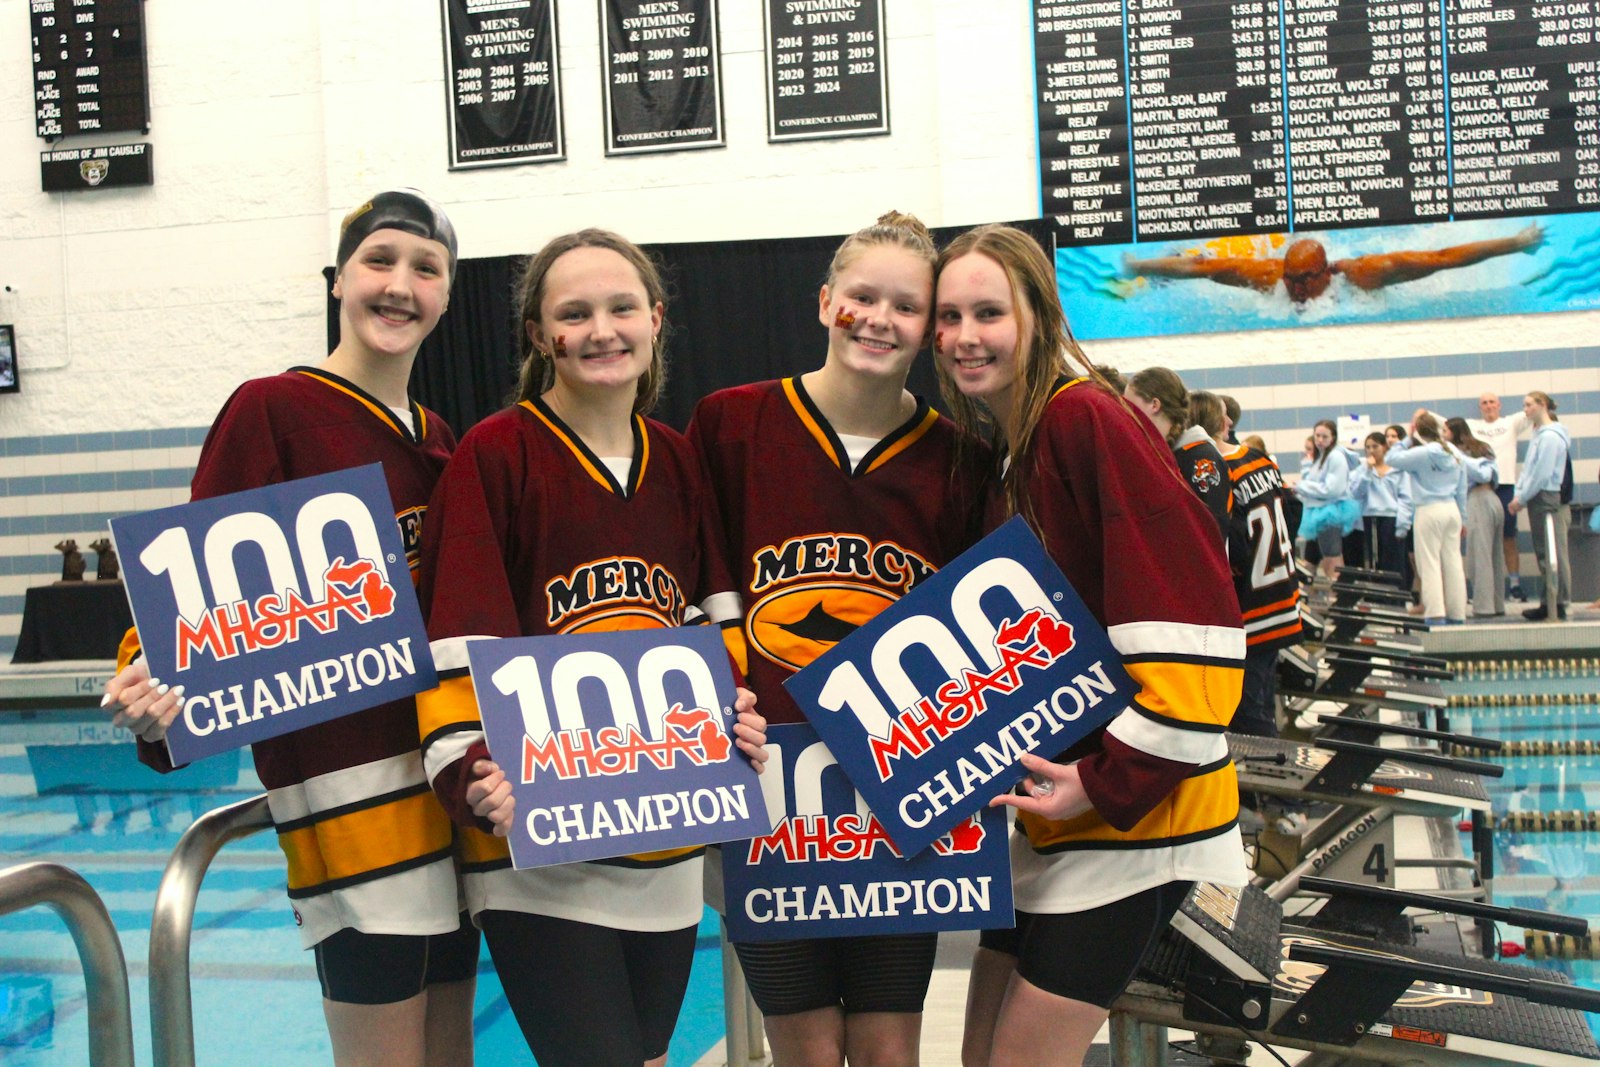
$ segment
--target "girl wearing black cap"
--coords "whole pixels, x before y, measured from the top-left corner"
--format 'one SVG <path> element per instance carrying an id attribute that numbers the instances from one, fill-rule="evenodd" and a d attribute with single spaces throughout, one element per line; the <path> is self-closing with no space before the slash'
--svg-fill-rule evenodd
<path id="1" fill-rule="evenodd" d="M 289 866 L 289 892 L 303 945 L 314 950 L 336 1065 L 415 1067 L 471 1064 L 473 999 L 479 935 L 459 914 L 452 827 L 425 784 L 413 702 L 409 697 L 257 743 L 252 753 Z M 205 441 L 192 485 L 192 498 L 201 499 L 380 461 L 414 569 L 423 511 L 456 440 L 446 423 L 408 397 L 407 384 L 418 349 L 447 307 L 456 260 L 456 236 L 442 210 L 413 190 L 381 192 L 344 219 L 332 295 L 340 300 L 340 342 L 323 362 L 243 384 L 226 402 Z M 116 709 L 114 722 L 136 733 L 141 761 L 163 772 L 173 769 L 161 739 L 180 709 L 182 690 L 150 677 L 131 630 L 102 704 Z"/>

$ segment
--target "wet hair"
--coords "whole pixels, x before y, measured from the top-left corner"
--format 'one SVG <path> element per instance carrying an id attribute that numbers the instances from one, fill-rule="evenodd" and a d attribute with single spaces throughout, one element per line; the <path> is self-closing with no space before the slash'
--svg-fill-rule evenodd
<path id="1" fill-rule="evenodd" d="M 457 263 L 457 240 L 452 224 L 441 208 L 416 189 L 401 189 L 378 193 L 342 219 L 335 268 L 336 274 L 341 271 L 347 260 L 368 236 L 380 229 L 395 229 L 441 243 L 446 248 L 450 280 L 454 280 Z"/>
<path id="2" fill-rule="evenodd" d="M 1173 444 L 1190 423 L 1191 396 L 1181 379 L 1174 371 L 1163 367 L 1151 367 L 1137 372 L 1129 379 L 1124 394 L 1129 388 L 1143 399 L 1159 402 L 1161 412 L 1171 424 L 1166 436 L 1169 444 Z"/>
<path id="3" fill-rule="evenodd" d="M 568 252 L 581 248 L 605 249 L 621 255 L 634 268 L 643 284 L 650 306 L 666 303 L 666 289 L 660 270 L 648 253 L 624 237 L 607 230 L 590 228 L 553 238 L 527 261 L 514 294 L 523 328 L 523 357 L 515 401 L 532 400 L 549 390 L 555 383 L 553 354 L 534 346 L 526 328 L 527 323 L 540 323 L 547 275 L 558 259 Z M 667 329 L 664 322 L 653 342 L 649 368 L 639 381 L 633 408 L 635 414 L 645 414 L 652 410 L 659 398 L 666 379 L 665 346 Z"/>
<path id="4" fill-rule="evenodd" d="M 1546 392 L 1535 390 L 1527 392 L 1525 395 L 1534 399 L 1542 404 L 1546 409 L 1550 418 L 1555 421 L 1559 421 L 1556 416 L 1557 406 L 1556 402 Z"/>
<path id="5" fill-rule="evenodd" d="M 1494 456 L 1493 447 L 1475 437 L 1466 419 L 1458 417 L 1451 417 L 1446 420 L 1446 425 L 1451 435 L 1453 445 L 1463 453 L 1473 458 L 1489 458 Z"/>
<path id="6" fill-rule="evenodd" d="M 1037 529 L 1032 508 L 1024 495 L 1025 474 L 1031 467 L 1034 433 L 1062 375 L 1073 373 L 1116 395 L 1140 438 L 1155 447 L 1157 442 L 1146 433 L 1143 417 L 1104 381 L 1072 335 L 1059 299 L 1054 269 L 1042 248 L 1029 234 L 1013 226 L 992 223 L 969 230 L 957 237 L 938 254 L 936 275 L 962 256 L 979 253 L 998 265 L 1006 277 L 1018 326 L 1016 387 L 1012 389 L 1012 424 L 1017 430 L 1004 483 L 1008 512 L 1023 515 Z M 942 396 L 958 426 L 981 437 L 994 422 L 982 404 L 960 393 L 943 361 L 936 361 Z"/>
<path id="7" fill-rule="evenodd" d="M 1224 431 L 1224 407 L 1220 397 L 1207 391 L 1195 391 L 1190 394 L 1189 411 L 1191 422 L 1200 427 L 1213 439 L 1221 439 Z"/>
<path id="8" fill-rule="evenodd" d="M 1318 421 L 1314 424 L 1312 438 L 1314 451 L 1313 464 L 1319 466 L 1325 463 L 1328 453 L 1339 446 L 1339 437 L 1336 424 L 1332 420 L 1324 419 Z M 1334 442 L 1326 449 L 1315 443 L 1315 429 L 1327 427 Z"/>
<path id="9" fill-rule="evenodd" d="M 874 224 L 864 227 L 847 237 L 836 249 L 829 266 L 825 284 L 831 288 L 835 283 L 838 275 L 845 270 L 870 247 L 885 245 L 901 247 L 909 251 L 928 264 L 931 270 L 937 259 L 937 252 L 929 230 L 916 216 L 892 210 L 879 216 Z"/>

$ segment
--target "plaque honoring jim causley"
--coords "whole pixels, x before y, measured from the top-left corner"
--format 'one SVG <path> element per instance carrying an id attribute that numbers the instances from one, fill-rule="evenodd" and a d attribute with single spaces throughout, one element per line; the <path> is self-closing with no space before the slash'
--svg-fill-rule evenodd
<path id="1" fill-rule="evenodd" d="M 603 0 L 601 22 L 607 155 L 617 155 L 719 146 L 724 145 L 716 0 Z"/>
<path id="2" fill-rule="evenodd" d="M 883 0 L 765 0 L 769 142 L 882 134 L 889 132 Z"/>
<path id="3" fill-rule="evenodd" d="M 165 742 L 177 766 L 424 691 L 436 685 L 436 674 L 412 585 L 401 533 L 380 464 L 371 465 L 114 519 L 111 526 L 141 644 L 152 677 L 185 689 L 182 711 L 168 730 Z"/>
<path id="4" fill-rule="evenodd" d="M 555 0 L 441 0 L 443 7 L 451 169 L 561 160 L 565 155 Z"/>
<path id="5" fill-rule="evenodd" d="M 787 724 L 768 727 L 766 748 L 769 756 L 760 784 L 777 823 L 773 833 L 722 847 L 726 918 L 730 939 L 740 942 L 1003 927 L 1014 923 L 1006 814 L 1001 808 L 986 809 L 963 820 L 930 848 L 905 859 L 809 724 Z"/>
<path id="6" fill-rule="evenodd" d="M 726 649 L 715 627 L 685 627 L 471 641 L 466 649 L 489 750 L 511 784 L 517 808 L 508 839 L 514 866 L 519 869 L 703 845 L 768 833 L 771 828 L 756 772 L 733 742 L 735 690 Z"/>
<path id="7" fill-rule="evenodd" d="M 901 852 L 913 857 L 997 796 L 1017 785 L 1025 773 L 1018 761 L 1023 752 L 1052 757 L 1126 709 L 1137 689 L 1106 634 L 1020 516 L 1009 521 L 784 683 Z"/>

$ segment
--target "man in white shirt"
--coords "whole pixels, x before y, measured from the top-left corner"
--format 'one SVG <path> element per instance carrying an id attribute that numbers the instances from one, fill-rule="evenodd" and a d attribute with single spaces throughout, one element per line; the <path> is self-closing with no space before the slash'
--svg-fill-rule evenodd
<path id="1" fill-rule="evenodd" d="M 1518 601 L 1525 599 L 1520 585 L 1520 563 L 1516 533 L 1516 515 L 1509 507 L 1514 495 L 1517 476 L 1517 438 L 1532 429 L 1526 414 L 1520 412 L 1501 418 L 1501 399 L 1493 392 L 1484 392 L 1478 400 L 1482 419 L 1469 419 L 1468 423 L 1474 435 L 1494 449 L 1498 476 L 1497 493 L 1506 511 L 1503 538 L 1509 597 Z"/>

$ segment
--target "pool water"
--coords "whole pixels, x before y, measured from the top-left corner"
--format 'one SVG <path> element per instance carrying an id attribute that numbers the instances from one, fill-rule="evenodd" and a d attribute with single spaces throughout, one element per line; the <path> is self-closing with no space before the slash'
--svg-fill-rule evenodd
<path id="1" fill-rule="evenodd" d="M 131 741 L 116 739 L 103 724 L 21 723 L 16 713 L 0 713 L 0 867 L 39 859 L 61 863 L 79 872 L 101 895 L 118 930 L 129 970 L 137 1063 L 151 1064 L 147 961 L 151 910 L 164 866 L 179 837 L 198 814 L 262 792 L 247 755 L 232 764 L 226 756 L 167 777 L 138 766 Z M 262 832 L 230 844 L 221 850 L 202 884 L 190 947 L 197 1063 L 245 1067 L 332 1062 L 311 953 L 301 951 L 285 892 L 284 864 L 272 833 Z M 78 954 L 64 924 L 49 908 L 37 907 L 0 917 L 0 1062 L 19 1067 L 81 1067 L 88 1062 L 86 1003 Z M 716 917 L 709 912 L 701 925 L 690 987 L 668 1059 L 671 1067 L 691 1066 L 722 1038 L 721 964 Z M 475 1013 L 476 1056 L 481 1063 L 529 1063 L 528 1053 L 485 950 L 480 961 Z"/>
<path id="2" fill-rule="evenodd" d="M 1506 701 L 1503 705 L 1455 707 L 1448 712 L 1451 731 L 1507 741 L 1600 742 L 1600 697 L 1592 661 L 1553 668 L 1522 667 L 1465 673 L 1445 688 L 1472 701 L 1484 697 Z M 1600 833 L 1519 830 L 1498 824 L 1494 833 L 1494 903 L 1584 917 L 1600 931 Z M 1504 764 L 1506 776 L 1484 781 L 1498 823 L 1507 815 L 1521 812 L 1600 811 L 1600 755 L 1505 755 L 1474 756 Z M 1528 962 L 1564 973 L 1579 985 L 1600 990 L 1600 963 L 1590 960 L 1539 959 Z M 1499 940 L 1522 941 L 1523 929 L 1501 927 Z M 1590 1015 L 1590 1026 L 1600 1038 L 1600 1018 Z"/>

